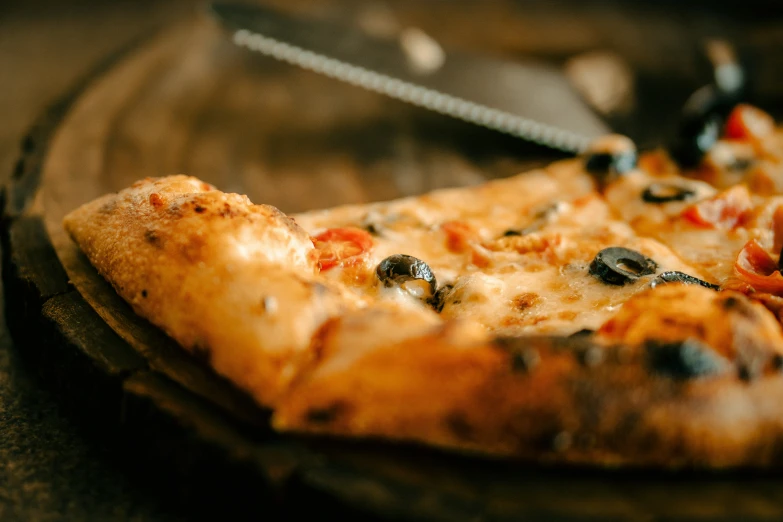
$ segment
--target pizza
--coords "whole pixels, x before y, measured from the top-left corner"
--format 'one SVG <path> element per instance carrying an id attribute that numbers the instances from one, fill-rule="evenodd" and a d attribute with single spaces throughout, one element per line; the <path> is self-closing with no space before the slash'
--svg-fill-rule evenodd
<path id="1" fill-rule="evenodd" d="M 780 269 L 783 234 L 783 133 L 761 109 L 737 104 L 713 141 L 690 164 L 663 149 L 638 152 L 629 139 L 614 135 L 597 140 L 584 155 L 512 177 L 390 201 L 351 205 L 293 215 L 184 175 L 144 179 L 123 190 L 87 203 L 65 217 L 64 227 L 93 266 L 134 310 L 271 412 L 271 425 L 282 432 L 421 444 L 461 452 L 529 461 L 607 466 L 698 467 L 776 466 L 783 463 L 783 280 Z"/>

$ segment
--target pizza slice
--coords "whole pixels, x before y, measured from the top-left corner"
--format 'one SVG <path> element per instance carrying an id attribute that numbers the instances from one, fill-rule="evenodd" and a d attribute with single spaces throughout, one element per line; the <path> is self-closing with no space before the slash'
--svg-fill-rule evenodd
<path id="1" fill-rule="evenodd" d="M 309 236 L 288 217 L 273 207 L 252 204 L 243 196 L 222 193 L 209 185 L 184 175 L 140 182 L 118 194 L 108 195 L 86 204 L 65 217 L 65 227 L 94 266 L 138 314 L 150 320 L 190 352 L 206 358 L 215 370 L 252 394 L 260 404 L 269 405 L 288 385 L 302 359 L 307 359 L 310 339 L 324 321 L 357 304 L 344 288 L 313 278 L 317 268 L 316 253 Z"/>
<path id="2" fill-rule="evenodd" d="M 347 206 L 290 216 L 185 176 L 149 179 L 80 207 L 65 218 L 65 227 L 90 261 L 135 310 L 271 410 L 277 430 L 416 442 L 461 450 L 542 460 L 604 464 L 730 466 L 775 464 L 783 432 L 781 409 L 783 342 L 777 249 L 783 241 L 779 198 L 741 186 L 714 186 L 654 155 L 643 155 L 637 167 L 633 147 L 625 138 L 610 137 L 597 143 L 590 155 L 506 179 L 388 202 Z"/>

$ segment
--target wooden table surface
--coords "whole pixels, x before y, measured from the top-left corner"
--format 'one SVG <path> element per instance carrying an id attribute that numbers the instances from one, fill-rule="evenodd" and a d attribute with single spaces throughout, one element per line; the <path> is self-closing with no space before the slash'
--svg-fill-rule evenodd
<path id="1" fill-rule="evenodd" d="M 194 518 L 194 513 L 184 506 L 164 501 L 166 496 L 145 486 L 142 478 L 145 472 L 117 453 L 117 447 L 102 433 L 100 424 L 84 424 L 63 411 L 56 395 L 42 383 L 35 370 L 23 361 L 18 352 L 25 347 L 14 347 L 0 315 L 0 520 L 177 520 Z M 124 0 L 109 2 L 82 0 L 55 1 L 35 0 L 0 4 L 0 181 L 4 181 L 14 170 L 25 131 L 45 107 L 70 87 L 102 57 L 156 26 L 189 14 L 202 3 L 191 0 Z M 539 44 L 551 52 L 566 54 L 572 50 L 606 40 L 597 32 L 574 26 L 568 31 L 570 39 L 559 40 L 559 49 L 544 30 L 527 34 L 510 34 L 509 39 L 529 47 Z M 779 19 L 754 20 L 754 37 L 778 43 L 783 51 L 783 33 Z M 477 48 L 485 44 L 480 30 L 464 38 Z M 758 10 L 767 2 L 744 2 Z M 710 2 L 711 11 L 721 12 L 720 3 Z M 711 14 L 703 17 L 706 26 L 715 21 Z M 774 77 L 765 81 L 774 85 Z M 302 3 L 317 4 L 315 0 Z"/>

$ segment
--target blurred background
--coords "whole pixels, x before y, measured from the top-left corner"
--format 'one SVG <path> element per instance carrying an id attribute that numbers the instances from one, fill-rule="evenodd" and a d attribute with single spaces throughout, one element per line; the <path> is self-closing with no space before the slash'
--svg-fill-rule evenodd
<path id="1" fill-rule="evenodd" d="M 287 211 L 404 195 L 443 186 L 472 183 L 487 177 L 509 175 L 528 165 L 562 156 L 558 153 L 364 93 L 308 73 L 292 73 L 284 66 L 246 55 L 207 30 L 212 42 L 202 50 L 196 44 L 186 56 L 209 56 L 203 78 L 224 79 L 206 95 L 199 89 L 199 74 L 186 78 L 176 62 L 138 93 L 137 100 L 115 115 L 119 130 L 108 165 L 151 176 L 182 170 L 279 206 Z M 695 0 L 386 0 L 289 0 L 264 2 L 293 11 L 360 24 L 396 23 L 419 28 L 444 46 L 486 53 L 513 60 L 532 57 L 548 61 L 576 76 L 587 65 L 615 78 L 614 84 L 586 81 L 585 96 L 593 92 L 595 106 L 605 108 L 618 125 L 628 125 L 643 135 L 662 137 L 672 133 L 687 95 L 712 80 L 712 68 L 703 44 L 712 38 L 731 42 L 744 62 L 754 101 L 780 118 L 783 102 L 783 2 L 776 0 L 709 1 Z M 0 519 L 174 520 L 183 517 L 180 507 L 162 503 L 161 496 L 127 475 L 127 463 L 115 459 L 116 447 L 59 411 L 57 400 L 21 362 L 3 328 L 0 353 Z M 205 2 L 190 0 L 29 0 L 0 2 L 0 178 L 4 183 L 13 173 L 26 131 L 51 103 L 79 84 L 80 80 L 115 51 L 183 25 L 204 23 Z M 618 81 L 633 86 L 633 100 L 601 98 Z M 192 115 L 176 104 L 204 94 Z M 176 147 L 164 139 L 168 134 L 185 136 Z M 270 91 L 253 93 L 253 85 L 267 85 Z M 106 72 L 124 58 L 104 63 Z M 275 192 L 270 180 L 281 180 Z M 143 125 L 155 117 L 158 125 Z"/>
<path id="2" fill-rule="evenodd" d="M 230 43 L 207 29 L 187 46 L 203 48 L 186 55 L 212 61 L 199 75 L 176 62 L 140 89 L 138 101 L 131 100 L 116 124 L 121 135 L 111 160 L 155 176 L 178 170 L 215 180 L 236 179 L 225 189 L 241 189 L 287 211 L 407 195 L 447 185 L 472 183 L 484 177 L 505 176 L 530 165 L 557 157 L 550 151 L 442 119 L 308 73 L 288 73 L 288 67 L 233 49 Z M 779 86 L 783 84 L 783 37 L 780 20 L 783 7 L 777 0 L 718 1 L 564 0 L 266 0 L 268 4 L 292 11 L 369 27 L 416 27 L 443 46 L 490 54 L 510 60 L 541 59 L 562 68 L 615 129 L 655 144 L 673 133 L 680 118 L 679 110 L 689 94 L 714 78 L 704 43 L 717 39 L 731 43 L 742 60 L 756 102 L 775 114 L 782 102 Z M 207 26 L 204 1 L 184 0 L 46 1 L 4 2 L 0 8 L 0 110 L 5 124 L 0 128 L 0 174 L 13 170 L 19 137 L 42 109 L 113 51 L 162 27 L 174 28 L 198 19 Z M 134 133 L 125 120 L 151 118 L 152 113 L 167 120 L 168 129 L 192 125 L 182 132 L 193 149 L 163 162 L 178 148 L 159 135 L 162 125 Z M 305 190 L 306 182 L 296 178 L 294 171 L 308 170 L 323 190 L 291 201 L 285 194 Z M 216 133 L 236 145 L 206 158 L 205 147 L 214 147 Z M 279 173 L 280 192 L 270 192 L 258 171 Z M 154 92 L 170 91 L 170 103 L 150 108 Z M 176 100 L 209 98 L 208 107 L 185 108 Z M 253 139 L 257 152 L 250 154 L 238 144 Z M 253 89 L 259 91 L 258 100 L 251 100 Z"/>

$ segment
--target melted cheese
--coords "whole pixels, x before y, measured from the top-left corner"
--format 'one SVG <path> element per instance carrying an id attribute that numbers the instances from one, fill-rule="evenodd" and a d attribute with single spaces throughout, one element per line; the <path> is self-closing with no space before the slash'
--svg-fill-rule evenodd
<path id="1" fill-rule="evenodd" d="M 635 171 L 620 178 L 605 189 L 604 194 L 605 199 L 618 219 L 634 227 L 636 231 L 644 235 L 654 235 L 656 231 L 681 214 L 683 210 L 694 203 L 714 195 L 718 192 L 707 183 L 672 175 L 664 176 L 651 176 L 640 171 Z M 643 192 L 654 184 L 669 185 L 691 191 L 692 195 L 682 201 L 676 201 L 657 203 L 646 202 L 643 198 Z"/>
<path id="2" fill-rule="evenodd" d="M 668 270 L 678 270 L 701 276 L 698 270 L 683 262 L 667 248 L 655 240 L 639 238 L 627 224 L 612 219 L 609 206 L 595 193 L 592 179 L 581 169 L 581 161 L 557 163 L 548 171 L 537 171 L 478 187 L 445 190 L 418 197 L 364 206 L 349 206 L 294 216 L 296 221 L 313 235 L 328 228 L 365 225 L 370 221 L 378 234 L 371 249 L 359 260 L 321 272 L 327 279 L 343 284 L 368 302 L 430 313 L 431 306 L 404 288 L 383 286 L 375 274 L 375 269 L 384 258 L 394 254 L 408 254 L 425 261 L 432 269 L 440 286 L 454 285 L 443 299 L 440 320 L 460 320 L 475 323 L 491 334 L 516 335 L 536 333 L 568 334 L 585 328 L 597 329 L 632 295 L 647 287 L 655 274 L 618 286 L 608 284 L 589 273 L 590 262 L 602 248 L 622 246 L 638 251 L 654 260 L 658 267 L 656 274 Z M 471 230 L 463 248 L 453 248 L 442 224 L 457 220 Z M 712 193 L 706 185 L 691 182 L 707 195 Z M 525 231 L 520 235 L 503 235 L 508 229 Z"/>
<path id="3" fill-rule="evenodd" d="M 768 248 L 772 248 L 772 214 L 783 202 L 780 197 L 767 198 L 753 197 L 754 208 L 753 215 L 747 222 L 731 229 L 695 225 L 682 216 L 683 211 L 691 205 L 715 195 L 718 191 L 706 183 L 680 176 L 654 177 L 640 171 L 616 181 L 605 190 L 605 197 L 613 212 L 618 218 L 631 224 L 638 234 L 650 236 L 667 245 L 685 262 L 698 269 L 709 282 L 721 284 L 734 275 L 734 264 L 739 252 L 750 239 L 756 239 Z M 693 191 L 693 196 L 684 201 L 661 203 L 650 203 L 643 200 L 642 193 L 646 187 L 655 182 L 664 182 Z"/>

